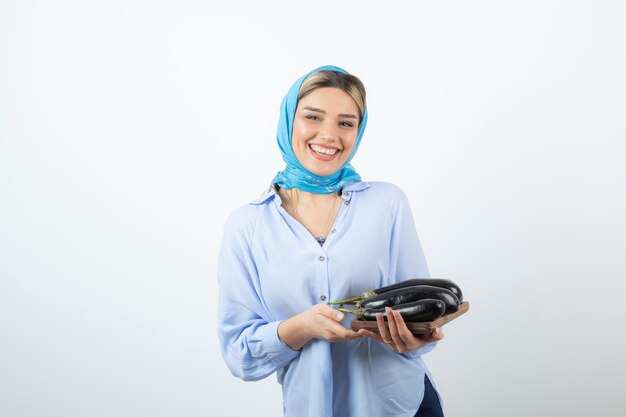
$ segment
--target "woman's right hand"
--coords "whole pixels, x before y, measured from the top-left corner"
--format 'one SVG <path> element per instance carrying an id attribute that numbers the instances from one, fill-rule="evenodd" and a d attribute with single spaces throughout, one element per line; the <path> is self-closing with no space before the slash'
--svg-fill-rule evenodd
<path id="1" fill-rule="evenodd" d="M 343 313 L 336 310 L 326 304 L 321 303 L 315 305 L 308 310 L 280 323 L 278 327 L 278 335 L 288 346 L 295 350 L 299 350 L 303 346 L 309 341 L 313 339 L 321 339 L 333 342 L 355 339 L 361 337 L 360 334 L 346 328 L 340 324 L 344 317 Z"/>

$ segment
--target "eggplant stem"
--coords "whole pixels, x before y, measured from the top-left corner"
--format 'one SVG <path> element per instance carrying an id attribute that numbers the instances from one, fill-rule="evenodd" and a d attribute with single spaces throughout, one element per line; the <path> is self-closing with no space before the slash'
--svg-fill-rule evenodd
<path id="1" fill-rule="evenodd" d="M 363 299 L 368 298 L 378 295 L 374 290 L 369 290 L 365 292 L 361 295 L 362 300 Z"/>
<path id="2" fill-rule="evenodd" d="M 360 296 L 356 297 L 355 297 L 347 299 L 328 303 L 330 305 L 336 305 L 349 304 L 353 304 L 362 300 L 362 297 Z"/>
<path id="3" fill-rule="evenodd" d="M 362 319 L 363 317 L 363 313 L 368 310 L 370 309 L 366 308 L 362 308 L 350 309 L 340 308 L 336 310 L 346 313 L 354 314 L 357 318 L 358 319 Z"/>

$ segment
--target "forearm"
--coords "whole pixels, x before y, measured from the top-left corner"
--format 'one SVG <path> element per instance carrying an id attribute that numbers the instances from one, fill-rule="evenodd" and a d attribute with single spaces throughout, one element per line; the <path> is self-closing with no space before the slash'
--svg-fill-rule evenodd
<path id="1" fill-rule="evenodd" d="M 294 350 L 300 350 L 305 344 L 309 342 L 312 338 L 303 322 L 303 318 L 301 314 L 299 314 L 281 322 L 278 327 L 278 336 L 285 344 Z"/>

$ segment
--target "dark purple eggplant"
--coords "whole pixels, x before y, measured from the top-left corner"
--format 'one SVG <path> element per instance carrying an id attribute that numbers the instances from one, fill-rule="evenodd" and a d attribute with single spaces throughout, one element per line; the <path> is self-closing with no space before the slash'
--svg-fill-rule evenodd
<path id="1" fill-rule="evenodd" d="M 359 296 L 339 301 L 328 303 L 332 305 L 353 304 L 371 297 L 406 287 L 420 285 L 427 285 L 444 288 L 450 291 L 458 298 L 459 302 L 463 302 L 463 295 L 460 287 L 450 280 L 444 279 L 417 278 L 407 280 L 391 285 L 372 290 L 365 291 Z"/>
<path id="2" fill-rule="evenodd" d="M 410 279 L 391 285 L 366 292 L 361 295 L 364 296 L 366 295 L 371 296 L 378 295 L 398 289 L 410 286 L 422 285 L 426 285 L 444 288 L 452 292 L 458 299 L 461 303 L 463 300 L 463 296 L 460 287 L 450 280 L 444 279 L 429 279 L 425 278 L 423 279 Z M 362 298 L 368 298 L 367 296 Z"/>
<path id="3" fill-rule="evenodd" d="M 446 307 L 443 301 L 435 299 L 422 299 L 422 300 L 396 305 L 391 307 L 393 311 L 398 311 L 406 322 L 426 322 L 435 320 L 443 315 Z M 387 321 L 387 315 L 384 308 L 380 309 L 359 308 L 354 310 L 340 309 L 339 310 L 352 313 L 356 315 L 358 319 L 370 321 L 376 321 L 376 313 L 382 313 L 385 321 Z"/>
<path id="4" fill-rule="evenodd" d="M 445 314 L 453 313 L 457 311 L 460 303 L 457 297 L 450 291 L 444 288 L 426 285 L 418 285 L 400 288 L 367 298 L 355 304 L 357 308 L 364 308 L 379 309 L 407 303 L 425 299 L 437 299 L 445 302 Z"/>

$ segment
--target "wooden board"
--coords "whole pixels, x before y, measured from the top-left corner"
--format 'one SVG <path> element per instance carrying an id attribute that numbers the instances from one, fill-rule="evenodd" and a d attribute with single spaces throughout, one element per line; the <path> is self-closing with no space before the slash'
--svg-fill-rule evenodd
<path id="1" fill-rule="evenodd" d="M 441 317 L 431 322 L 422 322 L 406 323 L 407 326 L 412 333 L 416 335 L 423 334 L 427 334 L 431 332 L 432 328 L 436 327 L 440 327 L 462 315 L 469 310 L 469 301 L 465 301 L 460 304 L 458 311 Z M 378 326 L 376 321 L 368 321 L 355 319 L 351 321 L 351 326 L 352 330 L 357 331 L 360 329 L 366 329 L 379 334 Z"/>

